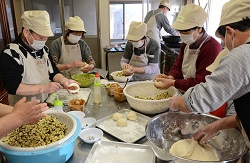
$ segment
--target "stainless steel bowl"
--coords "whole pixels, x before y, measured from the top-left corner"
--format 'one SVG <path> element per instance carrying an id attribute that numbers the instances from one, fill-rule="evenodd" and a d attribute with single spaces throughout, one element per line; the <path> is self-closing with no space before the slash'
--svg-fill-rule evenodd
<path id="1" fill-rule="evenodd" d="M 178 157 L 172 155 L 168 152 L 173 143 L 179 140 L 183 139 L 183 135 L 178 131 L 183 130 L 187 130 L 191 134 L 195 133 L 200 127 L 211 123 L 219 119 L 218 118 L 210 115 L 203 114 L 199 114 L 176 112 L 168 112 L 156 116 L 151 119 L 148 123 L 146 127 L 146 136 L 149 141 L 153 144 L 153 148 L 155 152 L 156 156 L 161 156 L 165 155 L 162 160 L 170 161 L 171 160 L 175 162 L 183 162 L 187 163 L 192 162 L 201 162 L 203 161 L 192 160 L 184 158 Z M 243 138 L 240 132 L 235 129 L 228 129 L 226 130 L 222 130 L 220 134 L 223 134 L 224 140 L 222 143 L 224 145 L 219 146 L 212 140 L 208 142 L 208 143 L 215 148 L 220 159 L 218 162 L 233 162 L 239 159 L 247 150 L 247 148 Z"/>

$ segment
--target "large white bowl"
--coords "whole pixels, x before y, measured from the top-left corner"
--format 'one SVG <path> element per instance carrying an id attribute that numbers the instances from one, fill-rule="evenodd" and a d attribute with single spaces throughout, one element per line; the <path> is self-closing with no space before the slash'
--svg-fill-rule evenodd
<path id="1" fill-rule="evenodd" d="M 115 71 L 111 73 L 111 75 L 115 81 L 120 82 L 126 82 L 128 78 L 128 81 L 131 81 L 132 80 L 132 76 L 134 75 L 126 76 L 120 76 L 120 77 L 115 75 L 118 73 L 123 71 Z"/>
<path id="2" fill-rule="evenodd" d="M 136 96 L 141 96 L 152 97 L 167 91 L 168 92 L 172 94 L 173 96 L 177 96 L 179 94 L 178 93 L 176 89 L 177 88 L 171 87 L 166 90 L 161 90 L 157 89 L 154 85 L 154 82 L 146 81 L 144 82 L 140 82 L 136 83 L 126 86 L 123 92 L 125 95 L 130 106 L 134 109 L 142 113 L 149 114 L 155 114 L 163 112 L 167 110 L 168 108 L 169 98 L 160 100 L 145 100 L 137 98 L 134 97 Z"/>

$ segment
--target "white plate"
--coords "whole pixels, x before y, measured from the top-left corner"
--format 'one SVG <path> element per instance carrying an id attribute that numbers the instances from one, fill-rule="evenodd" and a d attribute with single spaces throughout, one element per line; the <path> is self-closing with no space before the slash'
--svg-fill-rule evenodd
<path id="1" fill-rule="evenodd" d="M 94 126 L 96 122 L 96 119 L 91 117 L 87 117 L 87 118 L 80 119 L 80 124 L 81 122 L 82 129 L 89 128 Z"/>
<path id="2" fill-rule="evenodd" d="M 79 136 L 85 143 L 89 143 L 91 144 L 99 140 L 103 137 L 103 131 L 97 128 L 89 128 L 82 130 L 82 131 Z"/>

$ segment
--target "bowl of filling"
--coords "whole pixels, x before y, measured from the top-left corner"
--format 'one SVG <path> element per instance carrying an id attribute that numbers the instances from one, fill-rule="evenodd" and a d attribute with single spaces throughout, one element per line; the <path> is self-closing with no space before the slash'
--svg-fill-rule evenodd
<path id="1" fill-rule="evenodd" d="M 93 85 L 94 80 L 94 76 L 96 75 L 93 74 L 84 73 L 82 74 L 75 74 L 71 76 L 71 78 L 78 82 L 81 88 L 82 87 L 89 87 L 92 83 Z"/>
<path id="2" fill-rule="evenodd" d="M 122 82 L 123 83 L 127 81 L 127 80 L 130 81 L 132 80 L 133 74 L 131 75 L 126 75 L 122 72 L 124 71 L 115 71 L 111 73 L 111 75 L 116 82 Z"/>
<path id="3" fill-rule="evenodd" d="M 81 125 L 78 119 L 75 118 L 69 114 L 60 111 L 50 110 L 45 111 L 46 116 L 37 123 L 32 125 L 24 125 L 18 128 L 12 132 L 8 134 L 0 140 L 0 151 L 4 153 L 8 162 L 13 163 L 17 162 L 20 163 L 34 162 L 38 163 L 51 162 L 66 162 L 72 155 L 74 151 L 75 142 L 81 130 Z"/>
<path id="4" fill-rule="evenodd" d="M 157 89 L 154 85 L 154 82 L 149 81 L 145 81 L 143 82 L 139 82 L 129 85 L 124 88 L 123 92 L 130 106 L 134 109 L 142 113 L 147 114 L 155 114 L 163 112 L 167 110 L 168 108 L 169 99 L 173 96 L 177 96 L 178 94 L 177 90 L 173 87 L 169 87 L 168 89 L 164 90 Z"/>
<path id="5" fill-rule="evenodd" d="M 68 104 L 69 107 L 71 111 L 79 111 L 83 112 L 84 111 L 85 101 L 84 99 L 71 99 Z"/>

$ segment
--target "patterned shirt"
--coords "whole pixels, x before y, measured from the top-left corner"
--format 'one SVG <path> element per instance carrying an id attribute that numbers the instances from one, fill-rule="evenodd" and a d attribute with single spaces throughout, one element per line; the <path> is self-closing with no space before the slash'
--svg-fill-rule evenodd
<path id="1" fill-rule="evenodd" d="M 9 93 L 15 95 L 17 90 L 19 86 L 22 81 L 24 69 L 22 57 L 20 57 L 20 54 L 16 51 L 17 50 L 12 48 L 8 45 L 7 45 L 0 55 L 0 74 L 3 80 L 4 87 L 5 87 L 8 92 Z M 28 53 L 35 58 L 41 58 L 44 54 L 43 50 L 44 48 L 47 54 L 49 50 L 47 46 L 46 46 L 42 49 L 37 51 L 35 51 L 28 46 L 24 43 L 21 37 L 20 33 L 17 39 L 13 41 L 13 44 L 16 44 L 19 49 L 23 54 L 26 58 Z M 53 62 L 49 54 L 48 56 L 52 64 L 53 69 L 53 73 L 49 73 L 49 77 L 52 82 L 54 77 L 57 73 L 60 73 L 56 66 Z"/>
<path id="2" fill-rule="evenodd" d="M 233 49 L 229 52 L 227 56 L 223 57 L 219 65 L 212 74 L 205 77 L 206 83 L 202 83 L 195 86 L 187 90 L 184 96 L 185 102 L 188 109 L 192 112 L 199 112 L 203 113 L 205 112 L 209 112 L 216 109 L 220 106 L 227 101 L 234 100 L 244 95 L 250 91 L 250 44 L 245 44 Z M 250 38 L 245 42 L 250 42 Z"/>

